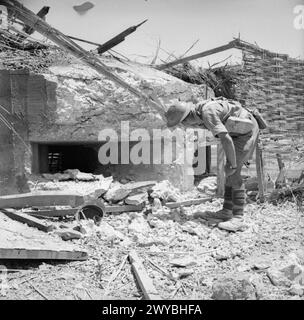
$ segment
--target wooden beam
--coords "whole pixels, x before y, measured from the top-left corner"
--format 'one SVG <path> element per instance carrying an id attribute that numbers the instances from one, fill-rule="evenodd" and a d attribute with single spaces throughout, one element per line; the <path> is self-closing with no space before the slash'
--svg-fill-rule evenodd
<path id="1" fill-rule="evenodd" d="M 98 53 L 101 54 L 109 50 L 125 40 L 125 37 L 136 31 L 136 29 L 147 21 L 147 19 L 135 26 L 130 27 L 114 37 L 105 43 L 101 45 L 97 48 Z"/>
<path id="2" fill-rule="evenodd" d="M 137 281 L 141 290 L 143 293 L 145 299 L 148 300 L 161 300 L 161 298 L 156 289 L 151 278 L 148 276 L 147 272 L 144 267 L 142 261 L 139 257 L 136 251 L 132 250 L 129 254 L 129 260 L 132 266 L 132 269 L 135 275 Z"/>
<path id="3" fill-rule="evenodd" d="M 18 208 L 35 207 L 58 206 L 65 206 L 78 207 L 84 203 L 84 198 L 81 194 L 70 193 L 59 191 L 41 191 L 39 192 L 28 193 L 3 196 L 0 197 L 0 208 Z"/>
<path id="4" fill-rule="evenodd" d="M 75 216 L 79 209 L 77 208 L 58 209 L 54 208 L 55 209 L 43 209 L 43 208 L 40 210 L 35 210 L 27 211 L 26 213 L 29 215 L 43 218 L 44 216 L 45 218 L 52 217 L 58 217 Z"/>
<path id="5" fill-rule="evenodd" d="M 264 173 L 263 166 L 262 149 L 259 142 L 257 142 L 256 147 L 256 167 L 258 183 L 259 194 L 259 198 L 260 202 L 265 202 L 265 197 L 264 190 L 265 192 L 264 183 Z"/>
<path id="6" fill-rule="evenodd" d="M 221 143 L 217 145 L 217 196 L 222 197 L 224 196 L 225 180 L 225 169 L 224 171 L 225 163 L 225 153 Z"/>
<path id="7" fill-rule="evenodd" d="M 112 213 L 129 212 L 139 212 L 143 210 L 144 206 L 145 205 L 137 205 L 139 206 L 133 205 L 118 205 L 116 206 L 105 206 L 105 209 L 106 213 Z"/>
<path id="8" fill-rule="evenodd" d="M 35 249 L 13 248 L 0 248 L 0 260 L 8 259 L 13 260 L 13 259 L 36 260 L 87 260 L 88 256 L 87 252 L 81 251 L 50 250 L 44 249 Z"/>
<path id="9" fill-rule="evenodd" d="M 189 206 L 196 205 L 207 202 L 208 201 L 212 201 L 213 198 L 211 197 L 207 197 L 209 198 L 201 198 L 193 199 L 177 202 L 171 202 L 165 203 L 165 206 L 169 208 L 177 208 L 183 206 Z"/>
<path id="10" fill-rule="evenodd" d="M 35 29 L 35 30 L 49 39 L 78 59 L 98 72 L 98 73 L 103 75 L 141 99 L 146 103 L 148 103 L 164 118 L 165 109 L 157 98 L 149 96 L 130 85 L 118 76 L 112 73 L 105 64 L 104 64 L 96 57 L 92 54 L 88 52 L 74 42 L 67 36 L 44 21 L 16 0 L 2 0 L 3 4 L 13 11 L 15 17 L 20 20 L 26 25 Z"/>
<path id="11" fill-rule="evenodd" d="M 234 40 L 225 45 L 212 49 L 193 55 L 179 59 L 169 63 L 164 64 L 157 66 L 158 71 L 159 70 L 163 70 L 172 67 L 176 65 L 200 58 L 213 54 L 221 52 L 229 49 L 234 48 L 237 41 Z"/>
<path id="12" fill-rule="evenodd" d="M 18 212 L 12 209 L 2 209 L 1 212 L 2 212 L 7 216 L 13 220 L 23 223 L 24 223 L 31 227 L 34 227 L 42 231 L 47 232 L 53 231 L 56 227 L 54 225 L 42 222 L 38 219 L 27 214 Z"/>

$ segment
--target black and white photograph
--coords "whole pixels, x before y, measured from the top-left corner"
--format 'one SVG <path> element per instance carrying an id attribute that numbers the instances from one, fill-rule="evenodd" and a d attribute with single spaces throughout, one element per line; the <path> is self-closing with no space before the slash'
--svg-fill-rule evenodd
<path id="1" fill-rule="evenodd" d="M 78 306 L 85 301 L 94 301 L 98 306 L 99 317 L 129 318 L 148 315 L 168 315 L 204 317 L 204 301 L 219 300 L 304 300 L 304 0 L 0 0 L 0 303 L 19 300 L 27 301 L 74 300 Z M 138 302 L 148 303 L 148 308 L 139 308 Z"/>

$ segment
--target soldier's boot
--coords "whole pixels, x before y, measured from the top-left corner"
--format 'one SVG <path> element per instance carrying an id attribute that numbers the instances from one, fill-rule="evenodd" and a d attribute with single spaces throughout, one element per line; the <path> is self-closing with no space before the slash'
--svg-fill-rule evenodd
<path id="1" fill-rule="evenodd" d="M 232 187 L 226 186 L 225 185 L 224 199 L 223 208 L 220 210 L 215 212 L 209 211 L 201 212 L 197 212 L 194 214 L 196 218 L 197 217 L 205 219 L 210 219 L 226 221 L 233 218 L 233 210 L 232 191 Z"/>
<path id="2" fill-rule="evenodd" d="M 245 225 L 243 219 L 245 203 L 245 189 L 241 188 L 243 189 L 233 189 L 232 193 L 233 211 L 232 209 L 233 217 L 233 218 L 228 221 L 222 222 L 217 225 L 221 229 L 233 232 L 242 231 L 245 229 Z"/>

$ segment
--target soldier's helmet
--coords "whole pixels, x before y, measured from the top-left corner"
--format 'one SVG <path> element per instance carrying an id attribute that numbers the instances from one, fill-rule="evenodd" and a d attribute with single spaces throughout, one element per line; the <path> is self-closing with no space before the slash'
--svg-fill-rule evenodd
<path id="1" fill-rule="evenodd" d="M 180 123 L 187 117 L 191 110 L 192 109 L 190 105 L 186 103 L 181 102 L 177 102 L 177 103 L 172 104 L 168 109 L 165 114 L 167 121 L 167 126 L 169 127 L 173 127 L 178 124 Z"/>

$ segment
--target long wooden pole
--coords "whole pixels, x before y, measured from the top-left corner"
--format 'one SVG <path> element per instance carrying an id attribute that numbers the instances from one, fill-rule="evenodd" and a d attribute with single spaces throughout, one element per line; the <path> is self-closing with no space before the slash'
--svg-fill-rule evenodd
<path id="1" fill-rule="evenodd" d="M 230 49 L 235 47 L 235 46 L 238 41 L 234 40 L 225 45 L 208 50 L 203 52 L 186 57 L 182 58 L 166 64 L 164 64 L 157 66 L 158 71 L 159 70 L 163 70 L 173 66 L 176 65 L 200 58 L 226 50 Z"/>
<path id="2" fill-rule="evenodd" d="M 164 117 L 164 109 L 161 105 L 160 102 L 142 92 L 131 86 L 119 77 L 111 73 L 105 65 L 97 58 L 92 54 L 86 51 L 70 39 L 70 38 L 51 26 L 17 1 L 18 0 L 2 0 L 1 2 L 10 9 L 13 10 L 15 16 L 19 19 L 26 25 L 33 28 L 40 33 L 77 58 L 81 60 L 99 73 L 103 75 L 141 99 L 146 103 L 150 103 L 155 110 L 160 113 L 161 116 Z"/>

